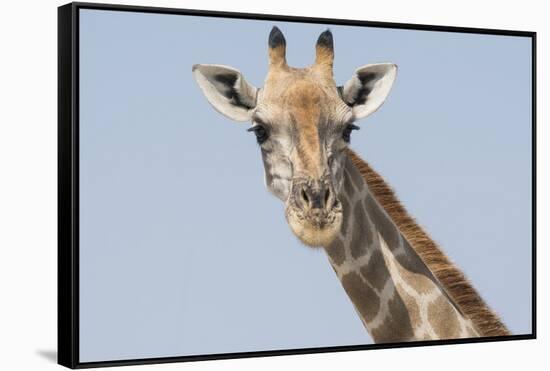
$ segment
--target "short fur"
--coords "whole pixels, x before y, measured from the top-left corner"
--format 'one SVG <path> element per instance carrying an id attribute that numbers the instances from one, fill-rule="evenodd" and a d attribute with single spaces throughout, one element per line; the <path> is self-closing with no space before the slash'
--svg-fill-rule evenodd
<path id="1" fill-rule="evenodd" d="M 286 67 L 286 41 L 280 29 L 275 26 L 271 30 L 268 41 L 269 49 L 269 58 L 271 66 Z"/>
<path id="2" fill-rule="evenodd" d="M 315 65 L 319 68 L 324 68 L 326 73 L 332 76 L 332 71 L 334 56 L 334 52 L 333 37 L 331 31 L 327 29 L 319 37 L 316 44 L 316 58 Z"/>
<path id="3" fill-rule="evenodd" d="M 499 336 L 510 335 L 509 331 L 494 312 L 489 308 L 461 271 L 453 264 L 437 245 L 415 221 L 408 213 L 384 179 L 364 161 L 352 151 L 347 150 L 352 161 L 364 178 L 370 190 L 376 199 L 385 210 L 407 240 L 437 279 L 438 279 L 464 315 L 471 320 L 481 336 Z"/>
<path id="4" fill-rule="evenodd" d="M 332 50 L 334 49 L 333 41 L 333 37 L 331 31 L 327 29 L 327 30 L 320 34 L 320 35 L 317 41 L 316 45 L 322 47 Z"/>
<path id="5" fill-rule="evenodd" d="M 268 42 L 270 48 L 276 48 L 280 46 L 286 46 L 286 41 L 283 34 L 278 27 L 274 26 L 271 31 L 269 35 Z"/>

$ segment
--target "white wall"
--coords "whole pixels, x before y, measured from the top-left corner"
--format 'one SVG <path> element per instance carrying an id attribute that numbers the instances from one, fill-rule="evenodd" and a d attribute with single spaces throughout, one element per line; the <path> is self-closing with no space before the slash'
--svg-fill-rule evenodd
<path id="1" fill-rule="evenodd" d="M 53 360 L 56 344 L 56 151 L 57 11 L 62 2 L 46 0 L 5 2 L 0 13 L 0 91 L 1 95 L 0 122 L 0 368 L 7 370 L 46 370 L 58 367 Z M 543 125 L 548 111 L 544 104 L 549 81 L 543 66 L 548 65 L 550 48 L 548 40 L 550 33 L 544 2 L 523 0 L 510 5 L 504 1 L 389 1 L 377 2 L 342 0 L 335 2 L 303 2 L 280 0 L 267 2 L 238 0 L 194 0 L 190 1 L 144 1 L 120 2 L 132 4 L 352 19 L 491 28 L 530 30 L 538 32 L 538 147 L 539 165 L 549 161 L 549 150 L 541 143 L 548 140 L 548 129 Z M 460 370 L 483 367 L 510 370 L 534 365 L 546 358 L 542 351 L 550 345 L 547 334 L 548 296 L 538 289 L 539 340 L 402 349 L 261 358 L 149 366 L 141 366 L 140 370 L 145 368 L 189 370 L 327 369 L 361 370 L 388 367 L 392 369 L 414 365 L 414 368 Z M 538 263 L 540 269 L 547 255 L 543 248 L 550 238 L 542 223 L 550 217 L 548 197 L 540 191 L 549 187 L 548 167 L 538 166 L 539 210 Z M 538 286 L 545 287 L 548 283 L 548 272 L 539 269 Z"/>

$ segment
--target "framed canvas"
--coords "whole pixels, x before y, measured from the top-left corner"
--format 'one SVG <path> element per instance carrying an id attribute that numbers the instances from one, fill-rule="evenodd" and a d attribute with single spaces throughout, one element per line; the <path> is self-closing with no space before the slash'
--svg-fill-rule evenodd
<path id="1" fill-rule="evenodd" d="M 536 178 L 535 169 L 536 36 L 534 32 L 372 22 L 366 21 L 80 3 L 71 3 L 58 8 L 59 86 L 58 362 L 73 368 L 511 340 L 536 338 L 535 272 Z"/>

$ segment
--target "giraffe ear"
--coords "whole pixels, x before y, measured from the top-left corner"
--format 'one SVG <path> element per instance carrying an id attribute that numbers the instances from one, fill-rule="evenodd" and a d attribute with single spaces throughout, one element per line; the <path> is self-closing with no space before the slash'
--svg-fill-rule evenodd
<path id="1" fill-rule="evenodd" d="M 249 84 L 238 70 L 226 66 L 218 65 L 197 64 L 192 67 L 193 74 L 201 90 L 211 105 L 218 111 L 227 117 L 236 121 L 247 121 L 251 120 L 253 110 L 256 106 L 257 88 Z"/>
<path id="2" fill-rule="evenodd" d="M 345 103 L 352 107 L 354 115 L 358 119 L 366 117 L 375 111 L 382 105 L 389 93 L 397 74 L 397 65 L 389 63 L 383 63 L 379 64 L 371 64 L 358 68 L 351 79 L 345 85 L 338 88 L 341 96 Z"/>

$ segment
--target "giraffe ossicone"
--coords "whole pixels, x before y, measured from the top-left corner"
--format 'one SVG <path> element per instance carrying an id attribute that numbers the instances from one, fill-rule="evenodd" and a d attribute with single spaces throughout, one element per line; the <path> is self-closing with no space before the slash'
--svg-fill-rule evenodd
<path id="1" fill-rule="evenodd" d="M 285 203 L 285 215 L 291 231 L 306 245 L 324 248 L 335 271 L 363 323 L 376 342 L 387 342 L 483 336 L 505 335 L 509 332 L 464 277 L 417 224 L 410 218 L 381 177 L 349 149 L 351 133 L 358 128 L 355 123 L 376 111 L 386 100 L 397 74 L 397 66 L 391 63 L 368 64 L 355 70 L 344 85 L 338 87 L 333 78 L 334 50 L 332 33 L 328 30 L 321 33 L 315 46 L 316 56 L 313 64 L 304 68 L 289 67 L 286 61 L 286 39 L 278 27 L 273 27 L 268 39 L 269 70 L 263 86 L 257 88 L 248 83 L 240 71 L 228 66 L 198 64 L 193 66 L 193 74 L 200 88 L 212 106 L 222 114 L 236 121 L 248 121 L 259 145 L 264 166 L 265 183 L 269 191 Z"/>

